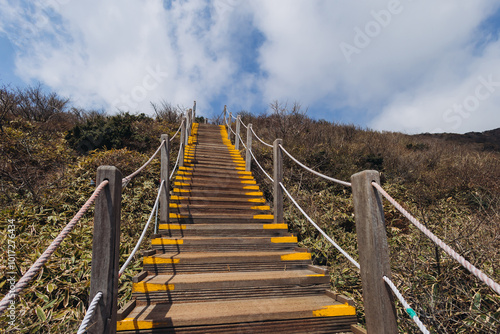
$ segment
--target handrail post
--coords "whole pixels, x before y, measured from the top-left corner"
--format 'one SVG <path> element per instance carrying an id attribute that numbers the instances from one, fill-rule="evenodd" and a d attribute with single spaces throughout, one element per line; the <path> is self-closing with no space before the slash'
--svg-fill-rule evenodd
<path id="1" fill-rule="evenodd" d="M 122 184 L 122 174 L 116 167 L 110 166 L 101 166 L 97 170 L 96 184 L 100 184 L 103 180 L 108 180 L 108 186 L 104 188 L 104 192 L 95 200 L 94 226 L 92 252 L 91 277 L 90 296 L 89 300 L 92 300 L 99 291 L 103 293 L 102 297 L 99 302 L 93 317 L 94 324 L 88 328 L 87 332 L 94 334 L 111 333 L 116 334 L 118 301 L 118 283 L 119 261 L 120 231 L 121 198 Z"/>
<path id="2" fill-rule="evenodd" d="M 251 157 L 252 141 L 252 124 L 248 124 L 247 131 L 247 138 L 246 147 L 247 145 L 246 154 L 246 159 L 245 157 L 246 166 L 245 170 L 247 171 L 251 171 L 252 155 Z"/>
<path id="3" fill-rule="evenodd" d="M 226 123 L 227 106 L 227 105 L 224 106 L 223 115 L 224 115 L 223 118 L 223 125 L 227 124 Z"/>
<path id="4" fill-rule="evenodd" d="M 188 140 L 189 140 L 191 126 L 192 122 L 191 115 L 191 109 L 188 109 L 186 112 L 186 117 L 187 121 L 186 123 L 185 140 L 185 146 L 189 145 L 188 144 Z"/>
<path id="5" fill-rule="evenodd" d="M 232 112 L 229 112 L 228 123 L 228 130 L 227 128 L 228 134 L 228 140 L 231 141 L 231 128 L 232 116 Z"/>
<path id="6" fill-rule="evenodd" d="M 164 184 L 161 190 L 160 201 L 160 223 L 169 223 L 169 198 L 170 182 L 169 178 L 170 170 L 169 172 L 170 156 L 170 142 L 168 134 L 162 134 L 161 139 L 162 143 L 164 140 L 164 145 L 161 150 L 161 165 L 160 182 L 164 181 Z"/>
<path id="7" fill-rule="evenodd" d="M 392 292 L 383 280 L 383 276 L 391 277 L 390 261 L 382 202 L 377 190 L 372 186 L 372 182 L 380 183 L 380 176 L 378 172 L 369 170 L 355 174 L 351 177 L 359 256 L 360 262 L 360 275 L 362 280 L 363 296 L 367 328 L 368 333 L 375 334 L 398 333 L 397 318 Z"/>
<path id="8" fill-rule="evenodd" d="M 239 150 L 239 142 L 240 142 L 239 138 L 241 123 L 241 117 L 239 114 L 237 117 L 236 123 L 236 127 L 235 144 L 235 150 Z"/>
<path id="9" fill-rule="evenodd" d="M 180 144 L 179 151 L 180 149 L 179 158 L 179 166 L 182 167 L 184 166 L 184 159 L 185 141 L 187 122 L 187 118 L 185 117 L 182 118 L 183 125 L 181 127 Z"/>
<path id="10" fill-rule="evenodd" d="M 193 120 L 197 119 L 196 118 L 196 101 L 194 101 L 193 110 Z"/>
<path id="11" fill-rule="evenodd" d="M 283 191 L 279 183 L 283 181 L 283 153 L 280 147 L 282 143 L 282 139 L 276 139 L 273 144 L 273 164 L 274 166 L 273 171 L 274 185 L 273 183 L 274 206 L 274 223 L 279 224 L 283 223 Z"/>

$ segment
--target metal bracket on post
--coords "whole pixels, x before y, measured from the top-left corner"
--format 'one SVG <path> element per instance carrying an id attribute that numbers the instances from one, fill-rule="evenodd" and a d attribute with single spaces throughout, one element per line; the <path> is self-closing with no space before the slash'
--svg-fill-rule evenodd
<path id="1" fill-rule="evenodd" d="M 351 176 L 354 208 L 360 264 L 360 275 L 362 280 L 363 296 L 367 328 L 368 333 L 375 334 L 398 333 L 397 318 L 392 291 L 384 282 L 383 276 L 391 277 L 389 253 L 382 202 L 377 190 L 372 186 L 372 182 L 380 183 L 380 174 L 376 171 L 364 171 Z"/>
<path id="2" fill-rule="evenodd" d="M 164 181 L 164 184 L 161 190 L 160 201 L 160 223 L 169 223 L 169 198 L 170 182 L 169 178 L 170 170 L 169 172 L 170 149 L 170 143 L 168 134 L 161 134 L 161 142 L 165 141 L 163 146 L 161 150 L 161 165 L 160 182 Z"/>
<path id="3" fill-rule="evenodd" d="M 179 158 L 179 166 L 182 167 L 184 166 L 184 161 L 185 141 L 186 125 L 187 121 L 186 117 L 183 117 L 182 120 L 183 124 L 181 127 L 180 144 L 179 151 L 180 149 Z"/>
<path id="4" fill-rule="evenodd" d="M 239 141 L 240 143 L 239 137 L 240 131 L 241 117 L 239 114 L 237 117 L 236 123 L 236 127 L 235 144 L 235 150 L 239 150 Z"/>
<path id="5" fill-rule="evenodd" d="M 246 166 L 245 170 L 247 171 L 251 171 L 252 155 L 251 157 L 252 141 L 252 124 L 248 124 L 247 131 L 247 138 L 246 147 L 247 145 L 246 154 L 246 159 L 245 157 Z"/>
<path id="6" fill-rule="evenodd" d="M 228 130 L 227 128 L 228 136 L 228 140 L 231 141 L 231 128 L 232 116 L 232 112 L 229 112 L 228 123 Z"/>
<path id="7" fill-rule="evenodd" d="M 283 191 L 279 183 L 283 181 L 283 153 L 280 147 L 278 146 L 282 144 L 282 139 L 276 139 L 273 144 L 273 162 L 274 166 L 273 171 L 274 185 L 273 183 L 274 206 L 274 223 L 279 224 L 283 223 Z"/>
<path id="8" fill-rule="evenodd" d="M 94 322 L 88 329 L 87 333 L 97 334 L 108 333 L 116 334 L 118 303 L 118 287 L 120 232 L 121 198 L 122 184 L 122 174 L 116 167 L 110 166 L 102 166 L 97 169 L 96 183 L 99 184 L 104 180 L 108 180 L 108 186 L 104 188 L 104 192 L 95 200 L 94 225 L 92 251 L 91 278 L 90 295 L 89 300 L 92 300 L 98 292 L 104 293 L 92 318 Z"/>

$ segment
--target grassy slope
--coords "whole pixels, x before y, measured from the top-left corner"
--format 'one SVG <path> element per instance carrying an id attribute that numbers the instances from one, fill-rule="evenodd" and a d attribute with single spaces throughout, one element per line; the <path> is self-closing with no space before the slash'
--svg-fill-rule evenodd
<path id="1" fill-rule="evenodd" d="M 494 150 L 485 151 L 475 144 L 459 143 L 438 138 L 366 131 L 353 127 L 313 121 L 302 115 L 260 116 L 246 115 L 243 119 L 246 124 L 252 122 L 257 133 L 269 142 L 278 137 L 284 139 L 284 146 L 302 162 L 325 174 L 346 180 L 354 173 L 364 169 L 376 169 L 382 172 L 384 187 L 433 231 L 496 281 L 500 281 L 499 257 L 500 154 Z M 91 194 L 90 180 L 94 178 L 97 166 L 104 164 L 116 165 L 126 175 L 142 164 L 154 150 L 154 144 L 140 152 L 126 149 L 96 151 L 87 156 L 78 155 L 67 146 L 63 132 L 47 134 L 35 124 L 22 122 L 5 127 L 7 135 L 1 142 L 3 156 L 15 152 L 30 152 L 32 160 L 25 162 L 26 170 L 37 177 L 37 189 L 16 191 L 10 180 L 2 173 L 2 219 L 0 228 L 5 228 L 7 218 L 16 220 L 16 261 L 19 277 L 39 255 Z M 395 282 L 431 330 L 446 333 L 495 333 L 499 325 L 500 299 L 494 293 L 439 251 L 392 208 L 385 203 L 385 213 Z M 81 320 L 88 302 L 92 231 L 92 214 L 88 213 L 51 259 L 37 279 L 21 297 L 16 306 L 18 330 L 22 332 L 73 332 Z M 350 190 L 319 179 L 302 170 L 287 159 L 285 163 L 285 184 L 312 217 L 356 259 L 356 237 Z M 317 262 L 331 267 L 332 287 L 354 298 L 358 305 L 360 322 L 364 321 L 359 277 L 351 265 L 318 235 L 289 202 L 285 200 L 287 220 L 299 235 L 302 244 L 312 249 Z M 143 175 L 131 183 L 123 193 L 122 226 L 122 264 L 146 221 L 156 193 L 159 165 L 156 161 Z M 161 132 L 175 129 L 173 125 L 154 122 L 146 126 L 138 124 L 141 134 L 151 137 L 154 143 Z M 121 304 L 130 296 L 130 278 L 141 267 L 138 257 L 121 282 Z M 258 158 L 268 171 L 272 170 L 272 155 L 269 150 L 255 143 L 254 148 Z M 415 328 L 399 306 L 401 332 L 416 332 Z M 256 173 L 270 201 L 270 186 L 257 169 Z M 7 291 L 6 277 L 0 279 L 1 294 Z M 3 247 L 0 269 L 5 270 L 6 253 Z M 5 246 L 7 236 L 3 234 L 1 242 Z M 1 329 L 8 319 L 3 317 Z"/>

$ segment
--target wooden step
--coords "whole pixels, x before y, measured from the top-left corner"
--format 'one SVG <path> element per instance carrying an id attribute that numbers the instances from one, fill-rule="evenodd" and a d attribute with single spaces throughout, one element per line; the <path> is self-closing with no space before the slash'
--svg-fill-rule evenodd
<path id="1" fill-rule="evenodd" d="M 144 271 L 151 273 L 182 273 L 205 272 L 218 272 L 241 271 L 250 272 L 263 270 L 267 271 L 272 270 L 284 271 L 289 270 L 310 268 L 311 262 L 311 255 L 308 251 L 294 249 L 285 251 L 262 251 L 262 250 L 242 252 L 175 252 L 151 255 L 144 258 L 143 263 Z"/>
<path id="2" fill-rule="evenodd" d="M 272 250 L 293 250 L 296 246 L 297 241 L 296 237 L 290 236 L 270 237 L 209 237 L 188 236 L 180 238 L 173 238 L 165 237 L 152 239 L 151 242 L 152 249 L 168 252 L 178 251 L 179 252 L 228 251 L 253 251 L 261 249 Z"/>
<path id="3" fill-rule="evenodd" d="M 212 326 L 211 331 L 216 334 L 219 326 L 226 329 L 229 324 L 233 332 L 252 331 L 253 326 L 264 328 L 269 332 L 290 333 L 290 329 L 295 333 L 317 333 L 321 331 L 331 333 L 350 330 L 350 325 L 356 320 L 354 307 L 340 303 L 326 295 L 320 296 L 310 296 L 286 298 L 263 298 L 239 300 L 219 301 L 200 303 L 161 303 L 149 305 L 137 305 L 131 313 L 124 319 L 118 322 L 118 331 L 127 331 L 127 333 L 142 333 L 144 329 L 148 334 L 155 330 L 159 330 L 163 333 L 177 333 L 179 328 L 183 328 L 187 331 L 191 327 Z M 294 331 L 289 327 L 282 327 L 284 320 L 292 321 L 295 327 L 300 326 Z M 309 328 L 304 328 L 303 322 L 307 324 Z"/>
<path id="4" fill-rule="evenodd" d="M 288 224 L 206 224 L 185 224 L 161 223 L 159 227 L 158 233 L 162 235 L 172 237 L 195 236 L 260 236 L 275 237 L 288 235 Z"/>
<path id="5" fill-rule="evenodd" d="M 328 274 L 319 274 L 310 270 L 291 270 L 289 271 L 230 272 L 187 274 L 165 274 L 148 276 L 139 282 L 133 284 L 132 292 L 137 301 L 143 303 L 157 303 L 166 302 L 170 303 L 203 302 L 217 300 L 223 300 L 257 298 L 267 298 L 271 295 L 277 298 L 312 295 L 322 295 L 329 287 L 330 279 Z"/>

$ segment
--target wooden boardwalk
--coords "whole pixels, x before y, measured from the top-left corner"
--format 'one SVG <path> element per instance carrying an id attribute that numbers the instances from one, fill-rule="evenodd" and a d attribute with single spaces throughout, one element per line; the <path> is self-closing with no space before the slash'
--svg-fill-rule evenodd
<path id="1" fill-rule="evenodd" d="M 246 172 L 244 160 L 227 138 L 227 133 L 224 126 L 194 124 L 192 134 L 185 152 L 184 165 L 179 170 L 173 184 L 174 188 L 170 196 L 170 222 L 161 222 L 158 233 L 151 241 L 151 250 L 144 253 L 143 272 L 133 279 L 133 301 L 120 311 L 117 330 L 122 333 L 339 333 L 351 332 L 351 325 L 356 323 L 355 310 L 348 299 L 329 291 L 330 278 L 326 269 L 312 265 L 310 253 L 305 249 L 297 248 L 297 238 L 289 233 L 287 224 L 273 224 L 273 216 L 251 172 Z"/>

